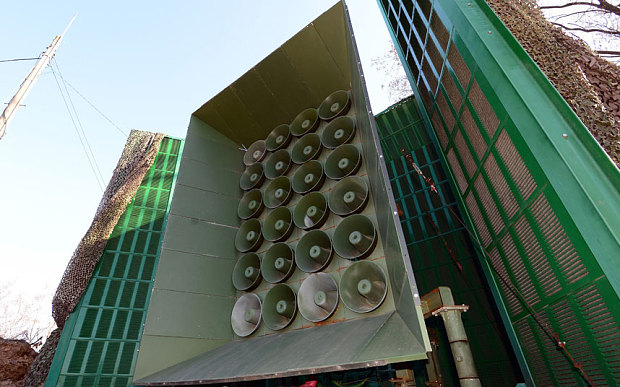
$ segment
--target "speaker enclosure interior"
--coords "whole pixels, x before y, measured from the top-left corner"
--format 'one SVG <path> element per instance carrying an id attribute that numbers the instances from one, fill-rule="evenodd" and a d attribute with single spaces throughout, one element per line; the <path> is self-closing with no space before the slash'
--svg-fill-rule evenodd
<path id="1" fill-rule="evenodd" d="M 264 169 L 262 164 L 257 162 L 247 167 L 241 176 L 239 184 L 241 189 L 245 191 L 260 187 L 265 179 Z"/>
<path id="2" fill-rule="evenodd" d="M 333 248 L 329 235 L 320 230 L 312 230 L 303 235 L 299 241 L 295 249 L 295 263 L 303 272 L 311 273 L 319 271 L 328 266 L 333 255 Z"/>
<path id="3" fill-rule="evenodd" d="M 258 140 L 253 143 L 248 147 L 246 152 L 245 152 L 243 157 L 243 161 L 246 166 L 249 166 L 257 162 L 259 162 L 265 157 L 266 153 L 266 145 L 264 140 Z"/>
<path id="4" fill-rule="evenodd" d="M 343 258 L 348 259 L 364 258 L 371 254 L 377 242 L 377 235 L 375 227 L 373 223 L 368 217 L 358 214 L 346 217 L 336 228 L 333 235 L 333 247 L 337 254 Z"/>
<path id="5" fill-rule="evenodd" d="M 262 304 L 260 298 L 255 293 L 246 293 L 239 298 L 234 304 L 231 315 L 231 326 L 236 335 L 243 337 L 247 337 L 256 331 L 259 326 L 262 314 Z"/>
<path id="6" fill-rule="evenodd" d="M 344 90 L 340 90 L 334 92 L 327 97 L 325 99 L 320 105 L 318 109 L 318 115 L 322 120 L 329 121 L 339 116 L 343 115 L 347 113 L 351 105 L 351 100 L 349 92 Z"/>
<path id="7" fill-rule="evenodd" d="M 280 149 L 269 156 L 265 162 L 265 176 L 269 179 L 274 179 L 278 177 L 286 174 L 292 165 L 291 154 L 285 149 Z"/>
<path id="8" fill-rule="evenodd" d="M 376 309 L 382 304 L 386 297 L 388 289 L 387 277 L 380 266 L 371 261 L 359 261 L 354 263 L 346 269 L 342 275 L 340 282 L 340 297 L 345 306 L 356 313 L 367 313 Z"/>
<path id="9" fill-rule="evenodd" d="M 293 192 L 290 179 L 285 176 L 280 176 L 269 182 L 266 187 L 264 192 L 263 199 L 265 206 L 269 208 L 277 208 L 275 207 L 286 205 L 293 195 Z"/>
<path id="10" fill-rule="evenodd" d="M 242 198 L 239 203 L 237 214 L 240 219 L 247 219 L 251 218 L 258 217 L 263 210 L 264 206 L 262 194 L 259 189 L 253 189 L 245 194 Z"/>
<path id="11" fill-rule="evenodd" d="M 296 170 L 292 180 L 292 188 L 296 193 L 303 194 L 320 189 L 323 184 L 325 177 L 323 166 L 318 160 L 312 160 L 302 165 Z"/>
<path id="12" fill-rule="evenodd" d="M 284 281 L 290 277 L 295 270 L 294 253 L 292 248 L 287 244 L 283 242 L 279 242 L 273 244 L 265 253 L 261 262 L 261 274 L 266 281 L 270 283 L 278 283 Z"/>
<path id="13" fill-rule="evenodd" d="M 325 173 L 327 177 L 333 180 L 338 180 L 356 173 L 362 164 L 362 157 L 358 148 L 352 144 L 344 144 L 333 150 L 327 158 L 325 162 Z"/>
<path id="14" fill-rule="evenodd" d="M 246 291 L 253 289 L 261 282 L 261 261 L 258 255 L 254 253 L 247 253 L 238 258 L 233 270 L 232 281 L 234 286 L 237 290 Z"/>
<path id="15" fill-rule="evenodd" d="M 257 219 L 249 219 L 241 224 L 235 236 L 235 247 L 238 251 L 242 252 L 255 251 L 259 248 L 263 241 L 263 236 L 261 230 L 261 222 Z"/>
<path id="16" fill-rule="evenodd" d="M 329 216 L 329 211 L 326 198 L 322 193 L 316 192 L 311 192 L 302 197 L 295 207 L 293 214 L 293 219 L 296 226 L 301 229 L 306 230 L 317 228 L 323 225 Z"/>
<path id="17" fill-rule="evenodd" d="M 334 213 L 340 216 L 346 216 L 363 210 L 367 203 L 369 198 L 369 190 L 368 185 L 365 179 L 357 176 L 350 176 L 341 180 L 334 186 L 330 192 L 328 202 L 330 210 Z"/>
<path id="18" fill-rule="evenodd" d="M 323 146 L 330 149 L 334 149 L 343 144 L 350 142 L 355 137 L 356 129 L 356 121 L 353 117 L 345 116 L 341 116 L 331 121 L 324 129 L 321 136 L 321 142 Z"/>
<path id="19" fill-rule="evenodd" d="M 275 331 L 283 329 L 287 326 L 294 320 L 297 309 L 297 304 L 295 292 L 288 284 L 277 284 L 268 291 L 264 298 L 262 315 L 265 325 L 270 329 Z"/>
<path id="20" fill-rule="evenodd" d="M 302 283 L 298 292 L 297 301 L 299 310 L 303 317 L 309 321 L 314 322 L 324 321 L 332 315 L 338 306 L 338 301 L 339 297 L 337 284 L 329 274 L 325 273 L 315 273 L 308 276 Z"/>
<path id="21" fill-rule="evenodd" d="M 291 157 L 294 163 L 298 164 L 302 164 L 310 160 L 316 159 L 320 154 L 322 149 L 321 138 L 318 134 L 314 133 L 309 133 L 298 139 L 291 151 Z"/>
<path id="22" fill-rule="evenodd" d="M 290 209 L 286 207 L 277 207 L 270 212 L 265 218 L 263 222 L 262 232 L 265 239 L 272 242 L 275 242 L 287 239 L 294 229 L 293 216 Z"/>
<path id="23" fill-rule="evenodd" d="M 305 135 L 307 133 L 314 132 L 318 127 L 320 123 L 319 114 L 315 108 L 308 108 L 299 113 L 291 123 L 290 126 L 290 130 L 292 135 L 298 137 Z"/>
<path id="24" fill-rule="evenodd" d="M 272 152 L 286 147 L 290 142 L 292 138 L 290 131 L 289 125 L 285 124 L 281 124 L 274 128 L 270 133 L 265 140 L 266 149 Z"/>

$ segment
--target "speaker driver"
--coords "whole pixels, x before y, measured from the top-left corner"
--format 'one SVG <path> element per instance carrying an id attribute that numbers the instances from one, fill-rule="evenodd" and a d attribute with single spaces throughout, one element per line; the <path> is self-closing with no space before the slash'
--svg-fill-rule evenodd
<path id="1" fill-rule="evenodd" d="M 305 135 L 298 140 L 293 147 L 291 152 L 291 156 L 294 163 L 298 164 L 302 164 L 310 160 L 315 159 L 319 156 L 322 148 L 320 137 L 315 133 L 311 133 Z"/>
<path id="2" fill-rule="evenodd" d="M 333 235 L 333 242 L 334 248 L 337 254 L 346 259 L 350 259 L 363 258 L 369 255 L 373 250 L 377 241 L 377 236 L 375 228 L 371 220 L 364 215 L 356 214 L 345 218 L 336 228 Z"/>
<path id="3" fill-rule="evenodd" d="M 333 93 L 328 96 L 321 104 L 318 109 L 319 117 L 323 120 L 329 121 L 339 116 L 343 115 L 347 113 L 351 105 L 351 100 L 350 95 L 348 91 L 341 90 Z"/>
<path id="4" fill-rule="evenodd" d="M 338 287 L 336 283 L 330 275 L 325 273 L 315 273 L 308 276 L 303 282 L 299 289 L 297 298 L 299 310 L 303 317 L 312 322 L 318 322 L 323 321 L 330 317 L 336 309 L 338 304 Z"/>
<path id="5" fill-rule="evenodd" d="M 302 197 L 294 209 L 293 219 L 296 226 L 302 229 L 306 230 L 320 227 L 327 220 L 329 213 L 327 205 L 327 201 L 324 195 L 318 192 L 311 192 Z"/>
<path id="6" fill-rule="evenodd" d="M 263 234 L 266 240 L 273 242 L 284 240 L 290 236 L 294 228 L 291 211 L 286 207 L 277 207 L 268 214 L 263 223 Z"/>
<path id="7" fill-rule="evenodd" d="M 316 160 L 312 160 L 299 167 L 293 176 L 292 183 L 292 187 L 294 191 L 300 194 L 303 194 L 320 189 L 324 181 L 325 175 L 323 169 L 323 167 L 320 162 Z"/>
<path id="8" fill-rule="evenodd" d="M 355 137 L 355 127 L 356 123 L 354 118 L 346 116 L 342 116 L 335 119 L 326 126 L 322 134 L 321 139 L 322 144 L 327 148 L 332 149 L 336 148 L 341 145 L 349 142 Z"/>
<path id="9" fill-rule="evenodd" d="M 265 140 L 266 148 L 269 151 L 275 151 L 282 148 L 286 147 L 292 138 L 288 124 L 281 124 L 272 130 Z"/>
<path id="10" fill-rule="evenodd" d="M 376 264 L 370 261 L 359 261 L 352 264 L 343 274 L 340 283 L 340 295 L 341 299 L 347 308 L 358 313 L 366 313 L 376 309 L 382 304 L 387 294 L 387 278 L 383 270 Z"/>
<path id="11" fill-rule="evenodd" d="M 243 159 L 244 165 L 249 166 L 260 161 L 265 157 L 266 153 L 266 146 L 264 140 L 259 140 L 250 145 L 250 146 L 244 154 Z"/>
<path id="12" fill-rule="evenodd" d="M 262 195 L 260 189 L 254 189 L 254 190 L 247 192 L 239 202 L 238 211 L 238 217 L 242 219 L 247 219 L 251 218 L 258 217 L 264 208 Z"/>
<path id="13" fill-rule="evenodd" d="M 308 108 L 297 115 L 290 125 L 290 130 L 293 135 L 297 137 L 302 136 L 307 133 L 314 132 L 318 127 L 320 122 L 317 110 L 313 108 Z"/>
<path id="14" fill-rule="evenodd" d="M 253 289 L 261 282 L 260 259 L 258 255 L 254 253 L 248 253 L 241 256 L 237 261 L 234 267 L 233 272 L 232 280 L 234 287 L 238 290 L 245 291 Z"/>
<path id="15" fill-rule="evenodd" d="M 261 232 L 261 225 L 259 220 L 255 219 L 250 219 L 241 224 L 241 225 L 235 236 L 235 246 L 238 251 L 243 252 L 254 251 L 259 248 L 263 241 L 263 236 Z"/>
<path id="16" fill-rule="evenodd" d="M 334 149 L 325 161 L 325 172 L 328 177 L 333 180 L 339 180 L 347 176 L 354 174 L 360 168 L 362 159 L 359 150 L 355 145 L 349 144 L 345 144 Z"/>
<path id="17" fill-rule="evenodd" d="M 363 210 L 369 198 L 369 192 L 367 183 L 364 179 L 356 176 L 349 176 L 338 182 L 333 188 L 329 196 L 329 207 L 331 211 L 340 216 L 347 216 L 353 213 Z"/>
<path id="18" fill-rule="evenodd" d="M 290 324 L 294 319 L 297 308 L 296 301 L 296 296 L 292 288 L 285 284 L 278 284 L 269 290 L 265 297 L 263 305 L 263 319 L 268 328 L 275 330 L 281 330 Z"/>
<path id="19" fill-rule="evenodd" d="M 257 162 L 251 165 L 245 169 L 241 176 L 240 181 L 240 188 L 243 190 L 250 190 L 254 188 L 258 188 L 263 182 L 265 178 L 264 172 L 262 164 Z"/>
<path id="20" fill-rule="evenodd" d="M 294 257 L 293 250 L 286 243 L 280 242 L 272 245 L 265 253 L 261 262 L 261 272 L 265 280 L 270 283 L 279 283 L 289 278 L 295 270 Z"/>
<path id="21" fill-rule="evenodd" d="M 233 330 L 238 336 L 243 337 L 249 336 L 257 330 L 261 319 L 262 309 L 261 300 L 256 294 L 250 293 L 246 293 L 237 300 L 233 308 L 231 315 L 231 325 Z"/>
<path id="22" fill-rule="evenodd" d="M 290 153 L 285 149 L 280 149 L 274 153 L 270 155 L 270 156 L 265 163 L 265 173 L 266 177 L 270 179 L 274 179 L 279 176 L 285 175 L 292 165 Z"/>
<path id="23" fill-rule="evenodd" d="M 291 185 L 290 179 L 284 176 L 280 176 L 269 182 L 265 189 L 264 198 L 263 196 L 264 204 L 269 208 L 274 208 L 285 205 L 291 199 L 293 195 L 293 191 Z"/>
<path id="24" fill-rule="evenodd" d="M 328 235 L 324 232 L 320 230 L 312 230 L 305 234 L 298 243 L 295 249 L 295 261 L 297 265 L 302 271 L 310 273 L 319 271 L 328 266 L 333 254 L 332 245 Z"/>

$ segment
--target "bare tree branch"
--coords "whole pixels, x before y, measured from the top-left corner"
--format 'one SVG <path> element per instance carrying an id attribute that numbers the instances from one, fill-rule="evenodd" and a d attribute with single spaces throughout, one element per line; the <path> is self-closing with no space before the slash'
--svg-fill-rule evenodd
<path id="1" fill-rule="evenodd" d="M 591 32 L 595 32 L 612 35 L 616 36 L 620 36 L 620 31 L 608 30 L 601 29 L 595 28 L 573 27 L 569 27 L 560 23 L 552 22 L 550 23 L 557 26 L 558 26 L 566 30 L 572 31 Z"/>
<path id="2" fill-rule="evenodd" d="M 558 9 L 576 6 L 584 6 L 598 8 L 609 12 L 610 13 L 620 16 L 620 7 L 614 5 L 610 3 L 605 0 L 598 0 L 598 3 L 594 2 L 574 2 L 566 3 L 561 5 L 541 6 L 540 9 Z"/>
<path id="3" fill-rule="evenodd" d="M 600 50 L 596 51 L 597 54 L 602 55 L 616 56 L 620 56 L 620 51 L 601 50 Z"/>

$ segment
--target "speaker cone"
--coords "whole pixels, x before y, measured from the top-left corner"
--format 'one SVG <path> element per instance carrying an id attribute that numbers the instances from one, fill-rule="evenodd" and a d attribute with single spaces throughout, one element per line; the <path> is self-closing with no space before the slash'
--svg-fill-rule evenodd
<path id="1" fill-rule="evenodd" d="M 361 155 L 357 147 L 351 144 L 345 144 L 334 149 L 325 161 L 325 172 L 328 177 L 333 180 L 338 180 L 350 175 L 355 174 L 361 165 Z"/>
<path id="2" fill-rule="evenodd" d="M 250 145 L 250 146 L 245 153 L 243 157 L 243 161 L 246 166 L 249 166 L 255 163 L 261 161 L 265 157 L 266 153 L 266 146 L 264 140 L 259 140 Z"/>
<path id="3" fill-rule="evenodd" d="M 241 224 L 241 225 L 235 236 L 235 246 L 238 251 L 243 252 L 254 251 L 259 248 L 263 241 L 263 236 L 261 232 L 261 225 L 259 220 L 255 219 L 250 219 Z"/>
<path id="4" fill-rule="evenodd" d="M 247 167 L 241 176 L 240 181 L 240 188 L 243 190 L 249 190 L 260 187 L 265 178 L 262 164 L 257 162 Z"/>
<path id="5" fill-rule="evenodd" d="M 258 255 L 254 253 L 248 253 L 241 256 L 237 261 L 234 267 L 233 272 L 232 280 L 234 287 L 238 290 L 246 291 L 255 288 L 261 282 L 260 259 Z"/>
<path id="6" fill-rule="evenodd" d="M 293 194 L 291 183 L 288 177 L 280 176 L 269 182 L 265 189 L 264 198 L 263 196 L 264 204 L 269 208 L 275 208 L 286 204 L 292 198 Z"/>
<path id="7" fill-rule="evenodd" d="M 299 167 L 293 176 L 292 183 L 292 187 L 295 192 L 302 194 L 320 189 L 323 183 L 325 177 L 323 167 L 319 161 L 312 160 Z"/>
<path id="8" fill-rule="evenodd" d="M 285 243 L 281 242 L 274 244 L 266 251 L 261 263 L 261 272 L 265 280 L 270 283 L 278 283 L 285 280 L 291 276 L 295 269 L 293 250 Z"/>
<path id="9" fill-rule="evenodd" d="M 291 234 L 294 228 L 291 211 L 286 207 L 278 207 L 271 211 L 264 220 L 263 227 L 263 234 L 266 240 L 273 242 L 284 240 Z"/>
<path id="10" fill-rule="evenodd" d="M 337 254 L 346 259 L 364 258 L 370 254 L 373 250 L 377 240 L 377 236 L 375 228 L 371 220 L 367 216 L 356 214 L 345 218 L 336 228 L 333 235 L 333 242 L 334 248 Z"/>
<path id="11" fill-rule="evenodd" d="M 349 92 L 341 90 L 333 93 L 328 96 L 319 106 L 318 111 L 319 117 L 323 120 L 329 121 L 339 116 L 343 115 L 347 113 L 351 105 L 351 101 Z"/>
<path id="12" fill-rule="evenodd" d="M 256 294 L 250 293 L 246 293 L 237 300 L 233 308 L 231 315 L 231 325 L 233 330 L 238 336 L 243 337 L 251 335 L 258 327 L 260 322 L 262 311 L 262 307 L 260 299 Z"/>
<path id="13" fill-rule="evenodd" d="M 303 317 L 312 322 L 318 322 L 323 321 L 330 317 L 334 312 L 338 304 L 338 287 L 336 283 L 330 275 L 325 273 L 316 273 L 308 276 L 303 282 L 299 289 L 297 298 L 299 310 Z"/>
<path id="14" fill-rule="evenodd" d="M 356 176 L 349 176 L 338 182 L 333 188 L 329 196 L 329 207 L 331 211 L 340 216 L 346 216 L 362 210 L 368 201 L 369 196 L 368 185 L 364 179 Z"/>
<path id="15" fill-rule="evenodd" d="M 295 225 L 300 228 L 305 230 L 319 227 L 327 220 L 329 213 L 327 206 L 327 201 L 324 195 L 318 192 L 312 192 L 301 198 L 301 199 L 294 209 L 294 215 L 293 217 Z"/>
<path id="16" fill-rule="evenodd" d="M 321 139 L 322 144 L 327 148 L 333 149 L 352 140 L 355 135 L 355 126 L 356 124 L 355 119 L 347 116 L 343 116 L 335 119 L 326 126 L 322 134 Z"/>
<path id="17" fill-rule="evenodd" d="M 261 191 L 257 188 L 246 193 L 243 197 L 239 203 L 238 210 L 238 218 L 244 219 L 253 218 L 259 216 L 262 211 L 264 207 L 263 202 Z"/>
<path id="18" fill-rule="evenodd" d="M 265 140 L 266 148 L 267 150 L 272 152 L 285 147 L 290 142 L 292 137 L 290 132 L 289 125 L 285 124 L 281 124 L 272 130 Z"/>
<path id="19" fill-rule="evenodd" d="M 310 132 L 312 132 L 316 130 L 320 123 L 318 115 L 317 110 L 313 108 L 308 108 L 297 115 L 290 125 L 290 130 L 293 135 L 298 137 Z"/>
<path id="20" fill-rule="evenodd" d="M 298 243 L 295 249 L 295 262 L 300 269 L 305 272 L 316 272 L 326 267 L 329 263 L 333 254 L 332 244 L 328 235 L 324 232 L 320 230 L 312 230 L 305 234 Z"/>
<path id="21" fill-rule="evenodd" d="M 310 160 L 317 158 L 321 151 L 322 147 L 320 137 L 315 133 L 311 133 L 305 135 L 298 140 L 293 147 L 291 152 L 291 156 L 294 163 L 298 164 L 302 164 Z"/>
<path id="22" fill-rule="evenodd" d="M 359 261 L 352 264 L 343 274 L 340 283 L 340 293 L 341 299 L 346 306 L 353 311 L 359 313 L 367 313 L 379 307 L 384 300 L 387 294 L 387 279 L 382 269 L 376 264 L 370 261 Z"/>
<path id="23" fill-rule="evenodd" d="M 263 305 L 263 320 L 267 326 L 269 328 L 273 330 L 281 330 L 290 324 L 294 319 L 297 307 L 296 304 L 296 296 L 292 288 L 285 284 L 278 284 L 269 290 L 265 297 Z"/>
<path id="24" fill-rule="evenodd" d="M 274 153 L 269 157 L 265 163 L 265 174 L 267 178 L 271 179 L 275 179 L 276 177 L 284 175 L 290 168 L 292 166 L 290 153 L 284 149 L 280 149 Z"/>

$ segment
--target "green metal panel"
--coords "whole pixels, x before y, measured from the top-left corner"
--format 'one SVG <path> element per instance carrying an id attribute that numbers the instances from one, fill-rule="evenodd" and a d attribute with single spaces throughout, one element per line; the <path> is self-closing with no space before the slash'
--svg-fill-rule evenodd
<path id="1" fill-rule="evenodd" d="M 487 276 L 502 296 L 497 301 L 505 320 L 516 333 L 519 345 L 514 348 L 519 359 L 522 350 L 530 368 L 521 368 L 527 376 L 531 372 L 535 381 L 542 385 L 585 385 L 587 381 L 557 346 L 557 341 L 564 342 L 576 362 L 582 362 L 585 373 L 595 384 L 611 384 L 620 379 L 618 364 L 620 360 L 620 263 L 617 259 L 620 239 L 620 174 L 581 122 L 498 18 L 484 1 L 458 2 L 453 0 L 419 1 L 380 1 L 419 103 L 425 124 L 434 128 L 434 139 L 439 145 L 456 183 L 457 199 L 469 215 L 481 245 L 478 253 Z"/>
<path id="2" fill-rule="evenodd" d="M 85 292 L 78 304 L 67 320 L 45 386 L 76 386 L 80 385 L 117 386 L 131 386 L 145 317 L 158 259 L 160 242 L 165 226 L 172 189 L 179 162 L 179 156 L 182 151 L 182 141 L 168 138 L 162 141 L 154 163 L 145 176 L 134 198 L 128 206 L 115 227 Z"/>

